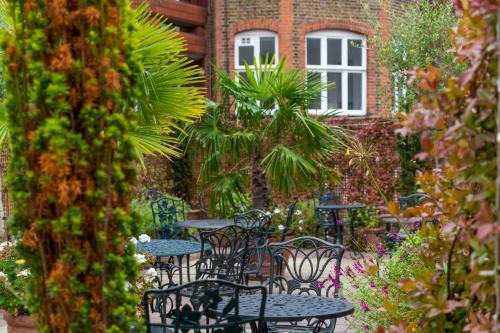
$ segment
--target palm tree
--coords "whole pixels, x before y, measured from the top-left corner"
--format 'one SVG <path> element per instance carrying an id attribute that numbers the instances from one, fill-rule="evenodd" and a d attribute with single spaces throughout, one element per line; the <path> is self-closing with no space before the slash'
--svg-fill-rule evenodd
<path id="1" fill-rule="evenodd" d="M 286 198 L 295 193 L 306 190 L 324 180 L 324 177 L 337 176 L 336 172 L 325 166 L 325 162 L 345 144 L 349 137 L 342 128 L 325 124 L 325 120 L 334 115 L 334 111 L 315 117 L 310 115 L 308 109 L 322 91 L 329 87 L 312 78 L 308 79 L 300 70 L 286 68 L 283 58 L 274 68 L 272 59 L 252 68 L 247 65 L 244 74 L 237 73 L 234 79 L 221 70 L 216 70 L 219 79 L 216 87 L 221 97 L 220 104 L 209 103 L 207 114 L 198 122 L 189 127 L 191 143 L 195 145 L 200 154 L 202 161 L 198 184 L 209 194 L 211 208 L 217 207 L 224 210 L 245 200 L 246 189 L 251 185 L 252 206 L 266 209 L 269 202 L 270 188 Z"/>
<path id="2" fill-rule="evenodd" d="M 202 86 L 204 79 L 198 66 L 194 65 L 190 59 L 183 54 L 186 49 L 186 43 L 176 30 L 166 23 L 166 18 L 151 12 L 145 1 L 134 10 L 135 21 L 138 26 L 132 36 L 138 41 L 138 45 L 134 52 L 138 55 L 142 62 L 144 69 L 141 75 L 141 90 L 138 98 L 129 102 L 136 106 L 135 116 L 138 126 L 131 134 L 139 159 L 143 164 L 143 154 L 161 155 L 169 157 L 179 157 L 182 153 L 177 147 L 179 134 L 183 124 L 190 123 L 199 118 L 205 111 L 205 90 Z M 8 33 L 12 31 L 12 22 L 8 13 L 7 1 L 0 0 L 0 29 Z M 0 146 L 8 141 L 8 124 L 4 109 L 0 109 Z"/>

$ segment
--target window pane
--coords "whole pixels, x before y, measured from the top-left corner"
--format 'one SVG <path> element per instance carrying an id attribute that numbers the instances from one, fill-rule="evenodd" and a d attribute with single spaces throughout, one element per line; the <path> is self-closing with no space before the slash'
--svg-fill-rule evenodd
<path id="1" fill-rule="evenodd" d="M 327 42 L 327 61 L 328 65 L 341 65 L 342 63 L 342 40 L 340 39 L 328 39 Z"/>
<path id="2" fill-rule="evenodd" d="M 321 93 L 320 93 L 310 102 L 309 107 L 309 109 L 321 109 Z M 321 73 L 317 72 L 308 72 L 307 75 L 307 79 L 308 81 L 312 81 L 321 80 Z"/>
<path id="3" fill-rule="evenodd" d="M 362 64 L 362 40 L 350 39 L 348 41 L 348 66 L 361 66 Z"/>
<path id="4" fill-rule="evenodd" d="M 254 47 L 252 46 L 240 46 L 239 49 L 239 65 L 244 67 L 245 61 L 250 65 L 253 65 L 254 59 Z"/>
<path id="5" fill-rule="evenodd" d="M 327 75 L 328 84 L 335 83 L 334 87 L 328 89 L 328 109 L 342 109 L 342 73 L 332 72 L 328 72 Z"/>
<path id="6" fill-rule="evenodd" d="M 307 38 L 307 64 L 310 65 L 320 65 L 321 63 L 321 39 L 317 38 Z"/>
<path id="7" fill-rule="evenodd" d="M 348 110 L 362 110 L 362 73 L 348 73 Z"/>
<path id="8" fill-rule="evenodd" d="M 266 54 L 268 56 L 268 60 L 269 62 L 274 55 L 275 53 L 275 37 L 261 37 L 260 40 L 260 55 L 261 63 L 265 63 L 264 62 L 266 58 Z"/>

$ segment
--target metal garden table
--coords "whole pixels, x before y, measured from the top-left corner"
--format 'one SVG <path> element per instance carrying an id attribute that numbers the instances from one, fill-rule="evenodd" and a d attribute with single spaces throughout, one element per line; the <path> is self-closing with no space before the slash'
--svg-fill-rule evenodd
<path id="1" fill-rule="evenodd" d="M 351 241 L 351 246 L 355 245 L 353 241 L 354 237 L 354 225 L 352 222 L 353 218 L 352 211 L 354 210 L 365 209 L 368 207 L 363 204 L 347 204 L 343 205 L 339 204 L 333 204 L 329 205 L 321 205 L 316 207 L 316 211 L 322 210 L 331 211 L 333 219 L 333 223 L 330 225 L 324 225 L 323 227 L 327 228 L 331 227 L 335 227 L 335 241 L 339 241 L 340 244 L 343 244 L 343 225 L 338 223 L 338 211 L 343 210 L 347 210 L 350 218 L 349 228 L 351 233 L 352 240 Z"/>
<path id="2" fill-rule="evenodd" d="M 336 298 L 330 298 L 317 296 L 301 295 L 290 295 L 286 294 L 280 295 L 274 295 L 272 294 L 267 296 L 264 318 L 265 322 L 292 322 L 310 319 L 328 320 L 343 317 L 352 314 L 354 311 L 353 305 L 347 301 Z M 258 316 L 260 307 L 259 295 L 242 295 L 238 298 L 240 302 L 239 311 L 240 316 Z M 227 301 L 220 302 L 219 308 L 222 309 Z"/>
<path id="3" fill-rule="evenodd" d="M 233 219 L 202 219 L 200 220 L 190 220 L 180 221 L 176 223 L 176 226 L 183 228 L 196 228 L 201 230 L 212 229 L 216 229 L 236 224 Z"/>
<path id="4" fill-rule="evenodd" d="M 154 239 L 147 243 L 137 243 L 137 251 L 141 253 L 147 253 L 156 257 L 155 267 L 160 269 L 160 272 L 165 271 L 169 280 L 169 285 L 173 285 L 173 274 L 178 271 L 181 285 L 183 283 L 182 266 L 183 257 L 187 257 L 187 266 L 188 282 L 190 279 L 190 267 L 189 263 L 190 259 L 190 255 L 201 252 L 201 243 L 197 241 L 189 240 L 163 239 Z M 161 257 L 168 257 L 168 263 L 161 262 Z M 160 273 L 159 283 L 160 287 L 163 287 L 161 274 Z M 178 259 L 178 266 L 174 265 L 173 257 Z"/>

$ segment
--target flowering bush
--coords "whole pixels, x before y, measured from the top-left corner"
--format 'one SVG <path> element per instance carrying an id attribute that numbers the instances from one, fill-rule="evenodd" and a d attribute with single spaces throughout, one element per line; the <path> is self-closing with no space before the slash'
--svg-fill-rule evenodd
<path id="1" fill-rule="evenodd" d="M 14 316 L 27 315 L 28 311 L 24 300 L 24 296 L 27 282 L 30 278 L 30 271 L 24 266 L 24 260 L 20 259 L 16 253 L 14 243 L 8 242 L 4 242 L 0 244 L 0 308 L 7 311 Z"/>
<path id="2" fill-rule="evenodd" d="M 357 260 L 352 266 L 346 266 L 341 273 L 345 276 L 344 285 L 350 290 L 345 293 L 358 308 L 355 312 L 352 319 L 357 332 L 368 331 L 372 332 L 379 327 L 387 328 L 394 323 L 403 320 L 410 320 L 416 324 L 421 316 L 412 304 L 404 301 L 406 293 L 404 287 L 400 285 L 401 281 L 420 275 L 431 268 L 424 265 L 418 255 L 417 249 L 422 243 L 422 238 L 415 237 L 412 242 L 403 243 L 391 257 L 384 257 L 385 251 L 381 245 L 375 246 L 376 256 Z M 386 311 L 389 307 L 392 311 Z"/>
<path id="3" fill-rule="evenodd" d="M 295 210 L 289 232 L 293 233 L 296 237 L 316 235 L 316 219 L 312 200 L 306 200 L 298 202 Z M 288 212 L 288 206 L 275 205 L 269 213 L 272 217 L 272 227 L 279 233 L 284 230 L 286 224 Z"/>

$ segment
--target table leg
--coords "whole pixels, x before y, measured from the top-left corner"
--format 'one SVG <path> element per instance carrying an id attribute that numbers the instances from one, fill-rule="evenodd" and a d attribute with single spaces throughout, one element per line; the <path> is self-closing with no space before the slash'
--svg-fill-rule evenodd
<path id="1" fill-rule="evenodd" d="M 180 256 L 177 256 L 179 271 L 179 277 L 180 285 L 184 284 L 183 283 L 183 276 L 182 267 L 183 255 L 178 255 Z"/>
<path id="2" fill-rule="evenodd" d="M 350 224 L 349 225 L 351 236 L 351 247 L 352 251 L 354 251 L 355 245 L 355 234 L 354 225 L 353 212 L 352 210 L 348 210 L 349 220 Z"/>

